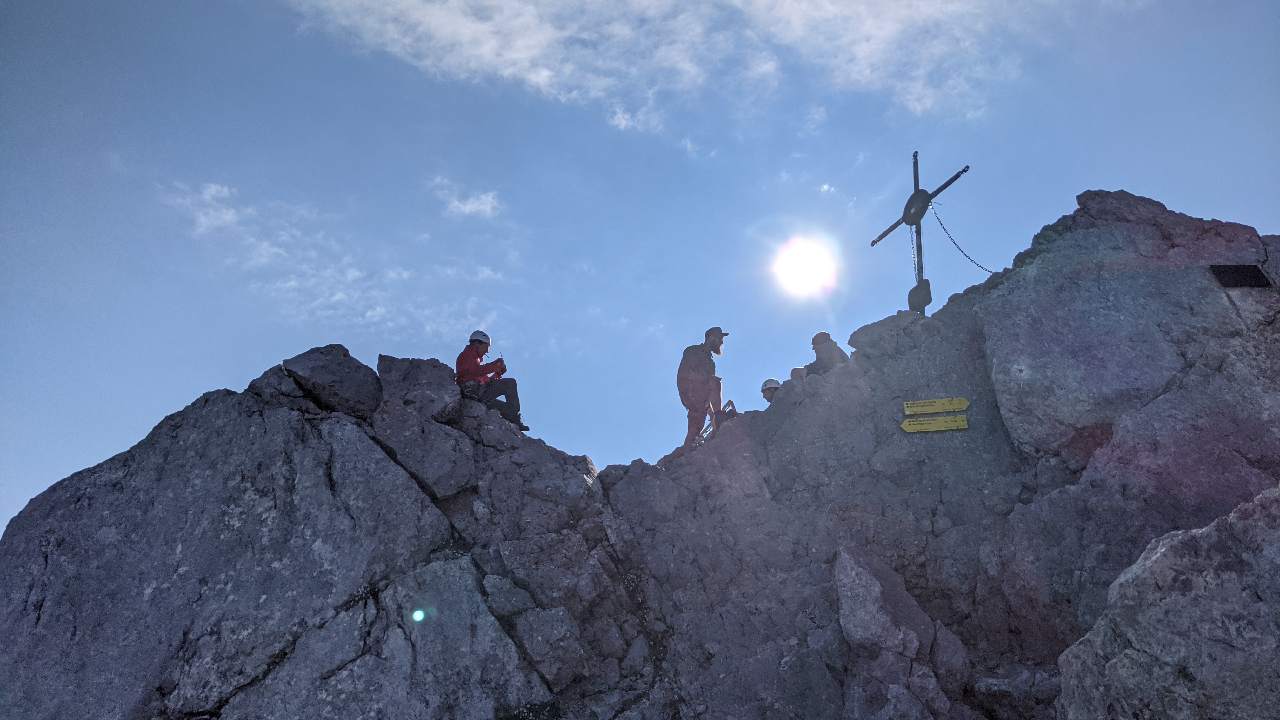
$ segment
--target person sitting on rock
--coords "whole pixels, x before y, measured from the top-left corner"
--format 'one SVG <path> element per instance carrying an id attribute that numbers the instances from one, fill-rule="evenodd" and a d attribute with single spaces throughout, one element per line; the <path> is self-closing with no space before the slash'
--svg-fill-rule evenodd
<path id="1" fill-rule="evenodd" d="M 836 343 L 827 332 L 823 331 L 816 334 L 812 339 L 812 346 L 815 353 L 815 361 L 804 366 L 807 375 L 821 375 L 849 361 L 848 356 Z"/>
<path id="2" fill-rule="evenodd" d="M 490 408 L 499 410 L 502 417 L 525 431 L 530 429 L 522 422 L 516 379 L 503 377 L 507 370 L 503 358 L 487 363 L 482 362 L 491 345 L 490 337 L 483 330 L 477 330 L 471 334 L 467 347 L 458 355 L 455 366 L 456 380 L 463 397 L 481 402 Z"/>
<path id="3" fill-rule="evenodd" d="M 681 402 L 688 412 L 688 427 L 683 447 L 691 447 L 700 437 L 707 415 L 711 414 L 713 432 L 725 416 L 722 404 L 722 380 L 716 376 L 713 354 L 722 354 L 723 339 L 729 334 L 716 325 L 704 332 L 704 342 L 687 347 L 684 351 L 677 373 L 677 387 Z"/>
<path id="4" fill-rule="evenodd" d="M 762 395 L 767 403 L 772 404 L 774 398 L 781 385 L 779 381 L 770 377 L 762 383 L 761 390 Z"/>

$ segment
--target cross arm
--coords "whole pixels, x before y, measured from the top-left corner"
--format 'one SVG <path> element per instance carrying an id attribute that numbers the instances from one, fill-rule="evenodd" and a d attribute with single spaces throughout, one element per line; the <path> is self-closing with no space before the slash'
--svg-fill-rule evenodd
<path id="1" fill-rule="evenodd" d="M 931 197 L 936 197 L 944 191 L 964 174 L 969 171 L 970 167 L 967 165 L 958 171 L 940 186 L 936 190 L 931 193 Z"/>

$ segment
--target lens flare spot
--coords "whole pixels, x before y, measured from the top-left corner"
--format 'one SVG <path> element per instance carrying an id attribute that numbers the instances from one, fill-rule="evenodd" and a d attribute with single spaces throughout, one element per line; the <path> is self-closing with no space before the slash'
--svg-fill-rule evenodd
<path id="1" fill-rule="evenodd" d="M 835 288 L 839 263 L 831 244 L 817 238 L 808 236 L 797 236 L 791 238 L 779 248 L 772 264 L 772 271 L 776 281 L 785 293 L 798 298 L 810 298 L 824 295 Z"/>
<path id="2" fill-rule="evenodd" d="M 425 618 L 426 614 L 422 609 L 415 609 L 412 614 L 412 618 L 414 622 L 418 623 L 422 622 Z"/>

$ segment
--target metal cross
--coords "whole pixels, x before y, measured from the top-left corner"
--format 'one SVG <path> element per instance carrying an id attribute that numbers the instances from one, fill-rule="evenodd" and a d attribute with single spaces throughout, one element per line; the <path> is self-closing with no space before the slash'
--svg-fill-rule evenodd
<path id="1" fill-rule="evenodd" d="M 877 236 L 871 243 L 873 247 L 904 223 L 914 229 L 916 285 L 908 292 L 908 306 L 911 311 L 923 314 L 925 309 L 932 301 L 931 291 L 929 281 L 924 277 L 921 221 L 934 199 L 970 169 L 967 164 L 931 193 L 920 186 L 918 151 L 912 155 L 913 167 L 914 191 L 908 199 L 904 208 L 902 217 Z"/>

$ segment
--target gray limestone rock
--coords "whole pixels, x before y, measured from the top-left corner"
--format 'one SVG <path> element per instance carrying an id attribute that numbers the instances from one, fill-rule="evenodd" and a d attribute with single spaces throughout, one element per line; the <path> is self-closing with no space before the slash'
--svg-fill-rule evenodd
<path id="1" fill-rule="evenodd" d="M 955 298 L 932 318 L 903 313 L 854 332 L 852 362 L 801 386 L 784 387 L 768 410 L 733 420 L 704 447 L 662 461 L 660 470 L 638 465 L 606 469 L 601 478 L 618 519 L 609 534 L 627 566 L 640 569 L 646 596 L 674 628 L 664 652 L 685 695 L 715 698 L 728 716 L 765 717 L 771 704 L 754 693 L 755 681 L 722 679 L 718 668 L 749 667 L 760 649 L 787 642 L 785 615 L 765 630 L 749 619 L 832 595 L 830 586 L 791 579 L 782 590 L 764 578 L 788 577 L 850 545 L 895 570 L 925 613 L 957 635 L 971 665 L 938 661 L 934 678 L 951 700 L 971 694 L 968 677 L 980 677 L 987 711 L 995 717 L 1048 717 L 1057 688 L 1054 659 L 1099 617 L 1108 585 L 1148 541 L 1172 529 L 1199 527 L 1280 478 L 1280 336 L 1280 296 L 1269 290 L 1225 291 L 1213 282 L 1208 264 L 1257 261 L 1264 245 L 1248 227 L 1186 218 L 1124 193 L 1084 193 L 1078 212 L 1045 229 L 1011 269 Z M 968 398 L 968 431 L 931 434 L 901 433 L 902 401 L 955 396 Z M 822 613 L 802 637 L 814 640 L 837 677 L 851 666 L 846 642 L 833 643 Z M 732 568 L 741 599 L 720 591 L 720 568 Z M 1023 355 L 1033 360 L 1038 385 L 1018 369 Z M 1043 304 L 1052 307 L 1054 322 L 1033 321 Z M 751 635 L 753 648 L 739 648 L 732 638 Z M 795 559 L 785 570 L 770 563 L 781 556 Z M 887 689 L 872 699 L 888 703 Z"/>
<path id="2" fill-rule="evenodd" d="M 553 690 L 560 690 L 586 670 L 585 663 L 586 654 L 579 640 L 578 628 L 565 608 L 533 609 L 523 613 L 515 621 L 516 636 L 541 674 Z"/>
<path id="3" fill-rule="evenodd" d="M 381 378 L 382 401 L 371 419 L 375 436 L 405 469 L 437 499 L 451 496 L 474 484 L 475 454 L 471 440 L 456 429 L 434 421 L 434 416 L 450 403 L 458 401 L 459 395 L 452 369 L 436 360 L 399 359 L 383 355 L 379 357 L 379 374 Z"/>
<path id="4" fill-rule="evenodd" d="M 399 406 L 412 408 L 415 415 L 424 421 L 433 416 L 447 405 L 460 397 L 453 370 L 450 366 L 436 359 L 405 359 L 379 354 L 377 371 L 384 393 L 384 403 L 398 402 Z"/>
<path id="5" fill-rule="evenodd" d="M 1055 716 L 1053 704 L 1060 690 L 1060 681 L 1057 671 L 1015 663 L 1008 663 L 993 669 L 993 674 L 975 679 L 973 687 L 975 705 L 1000 718 L 1026 718 L 1030 720 L 1053 720 Z"/>
<path id="6" fill-rule="evenodd" d="M 957 638 L 925 613 L 907 591 L 901 577 L 879 562 L 843 549 L 838 553 L 834 568 L 841 629 L 853 652 L 852 671 L 865 679 L 863 692 L 854 707 L 846 706 L 845 716 L 914 716 L 928 718 L 946 718 L 951 715 L 952 703 L 939 680 L 939 675 L 945 675 L 953 696 L 959 698 L 968 684 L 968 662 L 964 648 Z M 939 645 L 939 627 L 947 635 Z M 941 668 L 934 668 L 935 656 L 941 659 Z M 907 702 L 904 691 L 914 702 Z"/>
<path id="7" fill-rule="evenodd" d="M 761 718 L 773 715 L 840 718 L 842 701 L 840 682 L 846 649 L 840 636 L 827 552 L 811 550 L 800 518 L 772 502 L 742 417 L 725 425 L 718 439 L 663 469 L 640 465 L 606 470 L 601 477 L 614 515 L 606 526 L 626 582 L 635 588 L 647 613 L 663 619 L 644 628 L 644 645 L 651 657 L 661 658 L 660 672 L 670 677 L 679 695 L 707 707 L 704 718 Z"/>
<path id="8" fill-rule="evenodd" d="M 1153 541 L 1135 564 L 1124 571 L 1111 586 L 1106 609 L 1093 629 L 1059 658 L 1064 686 L 1056 704 L 1061 720 L 1137 719 L 1204 720 L 1211 718 L 1280 719 L 1280 490 L 1271 489 L 1203 529 L 1174 532 Z"/>
<path id="9" fill-rule="evenodd" d="M 630 675 L 638 675 L 644 670 L 650 654 L 648 642 L 644 635 L 640 635 L 633 640 L 621 664 L 621 672 Z"/>
<path id="10" fill-rule="evenodd" d="M 516 646 L 490 614 L 476 589 L 476 570 L 467 558 L 437 561 L 405 575 L 302 632 L 275 669 L 258 682 L 237 692 L 220 710 L 219 717 L 231 720 L 270 717 L 417 717 L 444 720 L 486 720 L 515 709 L 552 699 L 541 679 L 520 660 Z"/>
<path id="11" fill-rule="evenodd" d="M 423 563 L 450 541 L 449 523 L 398 465 L 389 460 L 355 420 L 341 415 L 317 417 L 265 403 L 254 395 L 220 391 L 208 394 L 162 422 L 134 449 L 60 482 L 39 496 L 8 526 L 0 551 L 0 621 L 11 641 L 0 644 L 0 668 L 10 717 L 101 717 L 210 712 L 223 707 L 276 672 L 301 641 Z"/>
<path id="12" fill-rule="evenodd" d="M 376 373 L 353 358 L 344 346 L 337 344 L 314 348 L 285 361 L 282 366 L 285 371 L 310 398 L 324 410 L 346 413 L 362 419 L 368 419 L 378 407 L 382 398 L 382 389 L 380 381 Z"/>
<path id="13" fill-rule="evenodd" d="M 535 603 L 528 593 L 514 584 L 510 579 L 496 575 L 489 575 L 484 578 L 483 586 L 485 590 L 487 603 L 496 616 L 505 618 L 519 613 L 525 610 L 535 607 Z"/>
<path id="14" fill-rule="evenodd" d="M 323 411 L 309 398 L 307 394 L 281 366 L 275 366 L 250 383 L 246 391 L 273 405 L 278 405 L 309 414 L 319 414 Z"/>

